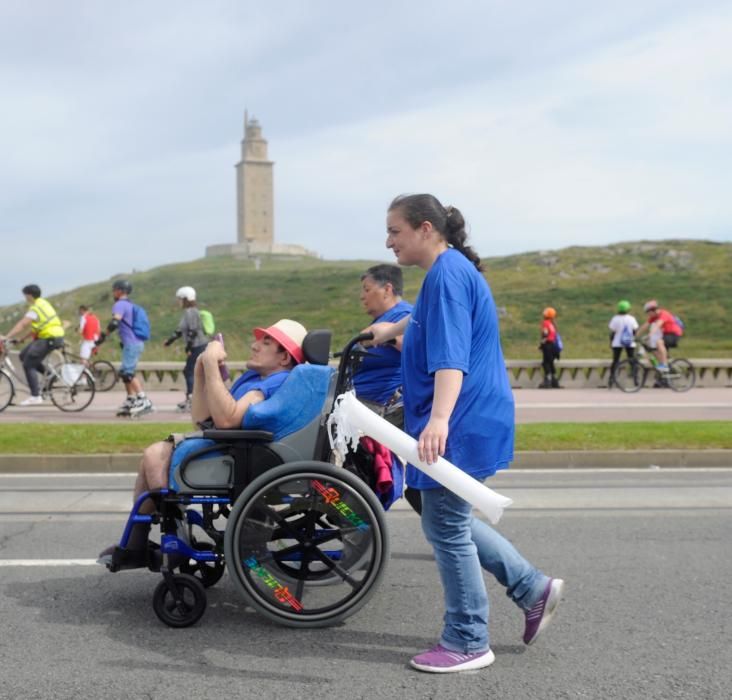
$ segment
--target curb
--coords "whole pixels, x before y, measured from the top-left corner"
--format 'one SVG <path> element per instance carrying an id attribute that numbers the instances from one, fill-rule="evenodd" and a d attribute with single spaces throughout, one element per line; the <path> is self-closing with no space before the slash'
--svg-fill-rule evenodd
<path id="1" fill-rule="evenodd" d="M 718 467 L 732 467 L 732 450 L 726 449 L 708 450 L 568 451 L 521 451 L 516 453 L 511 469 L 624 468 L 643 468 L 658 467 L 669 468 Z M 0 454 L 0 473 L 12 474 L 33 473 L 136 473 L 142 454 L 53 455 Z"/>

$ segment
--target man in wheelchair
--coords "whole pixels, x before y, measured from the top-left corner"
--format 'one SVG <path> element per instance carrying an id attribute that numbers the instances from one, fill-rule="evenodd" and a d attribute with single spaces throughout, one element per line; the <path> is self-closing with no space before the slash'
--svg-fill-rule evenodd
<path id="1" fill-rule="evenodd" d="M 194 426 L 221 429 L 242 428 L 248 408 L 269 398 L 282 386 L 290 371 L 304 360 L 302 344 L 307 332 L 299 322 L 283 319 L 269 327 L 255 329 L 246 372 L 228 389 L 221 376 L 220 366 L 228 357 L 222 343 L 212 340 L 195 364 L 191 414 Z M 168 439 L 153 444 L 145 449 L 134 487 L 133 504 L 145 492 L 166 488 L 173 452 L 184 436 L 172 434 Z M 144 567 L 149 565 L 147 546 L 151 523 L 138 523 L 133 524 L 128 540 L 124 568 Z M 98 563 L 111 567 L 116 544 L 100 552 Z M 139 514 L 155 513 L 155 503 L 149 498 L 139 506 Z"/>

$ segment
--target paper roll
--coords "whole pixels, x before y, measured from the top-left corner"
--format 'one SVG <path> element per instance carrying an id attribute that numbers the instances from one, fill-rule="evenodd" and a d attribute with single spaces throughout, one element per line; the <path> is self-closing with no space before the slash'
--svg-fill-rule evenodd
<path id="1" fill-rule="evenodd" d="M 496 524 L 500 519 L 504 509 L 512 504 L 512 500 L 487 487 L 442 457 L 438 458 L 437 462 L 429 464 L 419 459 L 417 441 L 372 411 L 357 400 L 353 391 L 338 396 L 333 412 L 328 420 L 329 432 L 332 447 L 343 454 L 348 451 L 348 443 L 354 450 L 361 435 L 366 435 L 387 447 L 401 458 L 418 468 L 430 477 L 484 513 L 492 524 Z"/>

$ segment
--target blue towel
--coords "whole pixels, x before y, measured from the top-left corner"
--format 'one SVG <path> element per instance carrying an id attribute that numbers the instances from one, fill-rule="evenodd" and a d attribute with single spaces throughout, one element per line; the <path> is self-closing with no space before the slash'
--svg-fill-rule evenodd
<path id="1" fill-rule="evenodd" d="M 275 442 L 303 428 L 321 414 L 327 397 L 331 378 L 335 370 L 327 366 L 304 364 L 295 367 L 286 380 L 273 396 L 266 400 L 249 408 L 243 422 L 243 428 L 266 430 L 273 433 Z"/>

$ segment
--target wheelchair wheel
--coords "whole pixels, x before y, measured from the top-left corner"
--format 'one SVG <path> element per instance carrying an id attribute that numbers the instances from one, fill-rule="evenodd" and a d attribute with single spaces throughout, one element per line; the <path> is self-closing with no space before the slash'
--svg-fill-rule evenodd
<path id="1" fill-rule="evenodd" d="M 94 380 L 88 370 L 83 370 L 74 383 L 65 382 L 61 376 L 54 376 L 49 384 L 48 392 L 54 405 L 64 412 L 78 412 L 84 410 L 92 401 L 96 390 Z"/>
<path id="2" fill-rule="evenodd" d="M 223 577 L 225 569 L 225 564 L 223 560 L 212 562 L 197 562 L 193 559 L 179 566 L 180 573 L 191 575 L 198 579 L 206 589 L 213 586 Z M 206 542 L 192 542 L 191 547 L 199 551 L 214 551 L 214 545 Z"/>
<path id="3" fill-rule="evenodd" d="M 117 372 L 111 362 L 103 360 L 97 360 L 91 364 L 90 370 L 95 381 L 97 391 L 104 392 L 111 390 L 116 385 L 118 378 Z"/>
<path id="4" fill-rule="evenodd" d="M 640 390 L 644 386 L 646 378 L 646 368 L 633 360 L 625 359 L 618 363 L 613 374 L 613 380 L 616 386 L 625 393 L 634 393 Z"/>
<path id="5" fill-rule="evenodd" d="M 4 371 L 0 370 L 0 412 L 2 412 L 13 400 L 15 392 L 14 385 L 11 379 Z"/>
<path id="6" fill-rule="evenodd" d="M 689 390 L 694 386 L 696 377 L 694 367 L 688 360 L 682 359 L 670 360 L 669 367 L 669 371 L 665 375 L 666 382 L 671 389 L 676 392 L 684 392 Z"/>
<path id="7" fill-rule="evenodd" d="M 176 591 L 171 590 L 168 581 L 164 578 L 156 587 L 153 598 L 153 607 L 158 618 L 168 626 L 176 628 L 183 628 L 195 624 L 205 612 L 207 602 L 204 586 L 197 578 L 188 574 L 175 574 L 170 577 Z"/>
<path id="8" fill-rule="evenodd" d="M 231 577 L 249 605 L 273 621 L 292 627 L 321 627 L 336 624 L 358 611 L 372 597 L 383 574 L 389 554 L 388 534 L 382 507 L 370 489 L 362 482 L 344 469 L 320 462 L 297 462 L 276 467 L 257 478 L 244 490 L 234 504 L 225 534 L 225 556 Z"/>

